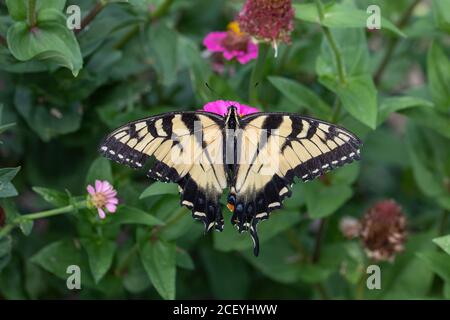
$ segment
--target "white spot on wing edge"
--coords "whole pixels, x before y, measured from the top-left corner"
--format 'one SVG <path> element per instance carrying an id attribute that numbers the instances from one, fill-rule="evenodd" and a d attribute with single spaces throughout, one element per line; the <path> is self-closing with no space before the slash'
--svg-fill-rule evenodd
<path id="1" fill-rule="evenodd" d="M 196 211 L 195 213 L 194 211 L 194 214 L 195 216 L 206 217 L 206 214 L 205 213 Z"/>
<path id="2" fill-rule="evenodd" d="M 288 193 L 289 189 L 286 187 L 284 187 L 280 190 L 279 195 L 281 196 L 287 193 Z"/>
<path id="3" fill-rule="evenodd" d="M 184 201 L 183 199 L 182 204 L 190 207 L 193 207 L 193 203 L 189 201 L 185 200 Z M 199 213 L 201 212 L 195 212 L 194 215 L 197 215 L 197 213 L 201 214 Z M 202 215 L 202 216 L 206 216 L 203 212 Z"/>
<path id="4" fill-rule="evenodd" d="M 268 208 L 270 208 L 277 207 L 281 205 L 279 202 L 274 202 L 270 204 L 269 203 Z"/>
<path id="5" fill-rule="evenodd" d="M 254 217 L 257 218 L 262 218 L 268 215 L 267 214 L 266 212 L 263 212 L 258 214 Z"/>

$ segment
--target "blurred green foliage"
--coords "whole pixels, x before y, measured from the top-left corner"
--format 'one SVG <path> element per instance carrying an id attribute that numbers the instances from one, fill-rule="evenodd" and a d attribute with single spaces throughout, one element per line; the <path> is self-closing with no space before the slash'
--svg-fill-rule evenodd
<path id="1" fill-rule="evenodd" d="M 271 50 L 263 64 L 254 61 L 244 66 L 229 61 L 226 74 L 215 74 L 200 42 L 210 31 L 222 31 L 233 20 L 244 1 L 202 0 L 137 0 L 123 1 L 7 0 L 0 3 L 0 106 L 0 214 L 5 215 L 0 231 L 0 296 L 9 299 L 69 298 L 195 298 L 279 298 L 330 299 L 450 298 L 450 238 L 447 220 L 450 207 L 450 62 L 449 57 L 450 1 L 373 0 L 325 2 L 322 17 L 314 1 L 294 1 L 296 16 L 292 43 L 280 45 L 277 59 Z M 203 226 L 193 221 L 187 209 L 180 207 L 176 186 L 151 182 L 143 174 L 98 158 L 97 147 L 103 136 L 114 128 L 132 120 L 172 110 L 199 110 L 206 101 L 229 98 L 248 103 L 252 69 L 257 67 L 262 79 L 256 88 L 258 108 L 267 111 L 288 111 L 336 122 L 356 133 L 364 142 L 361 161 L 326 175 L 324 179 L 294 186 L 292 199 L 259 228 L 262 248 L 259 258 L 253 257 L 249 235 L 239 234 L 228 223 L 222 233 L 203 235 Z M 382 290 L 366 290 L 366 266 L 371 263 L 358 240 L 346 240 L 338 229 L 342 216 L 360 217 L 376 200 L 394 198 L 407 214 L 409 234 L 405 250 L 392 262 L 381 262 Z M 113 182 L 122 203 L 116 213 L 101 221 L 91 209 L 77 209 L 75 203 L 86 197 L 86 185 L 100 178 Z M 20 215 L 65 206 L 75 207 L 68 215 L 25 222 Z M 83 30 L 74 32 L 66 27 L 66 7 L 79 4 L 83 18 Z M 382 17 L 382 30 L 366 30 L 367 6 L 378 4 Z M 67 290 L 68 265 L 80 265 L 82 272 L 82 290 Z M 10 226 L 20 220 L 20 230 Z"/>

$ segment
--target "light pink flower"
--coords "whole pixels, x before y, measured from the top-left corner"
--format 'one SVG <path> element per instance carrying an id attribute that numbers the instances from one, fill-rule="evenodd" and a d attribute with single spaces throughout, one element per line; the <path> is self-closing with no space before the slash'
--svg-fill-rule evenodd
<path id="1" fill-rule="evenodd" d="M 95 180 L 95 187 L 91 185 L 87 185 L 87 190 L 89 194 L 89 200 L 92 205 L 97 208 L 99 217 L 103 220 L 106 216 L 105 209 L 110 213 L 114 213 L 117 208 L 118 200 L 116 196 L 117 192 L 109 182 L 105 180 L 106 181 Z"/>
<path id="2" fill-rule="evenodd" d="M 229 107 L 234 105 L 237 109 L 238 113 L 242 116 L 248 114 L 260 112 L 258 109 L 247 105 L 245 105 L 235 101 L 223 100 L 218 100 L 216 101 L 208 102 L 208 103 L 204 105 L 203 110 L 209 112 L 216 113 L 221 115 L 225 115 L 227 112 Z"/>
<path id="3" fill-rule="evenodd" d="M 244 64 L 248 63 L 251 59 L 256 59 L 258 55 L 258 46 L 254 43 L 249 35 L 240 31 L 239 26 L 236 22 L 233 22 L 228 25 L 228 31 L 220 32 L 211 32 L 204 38 L 203 43 L 209 52 L 215 53 L 220 52 L 226 60 L 231 60 L 235 58 L 239 63 Z"/>

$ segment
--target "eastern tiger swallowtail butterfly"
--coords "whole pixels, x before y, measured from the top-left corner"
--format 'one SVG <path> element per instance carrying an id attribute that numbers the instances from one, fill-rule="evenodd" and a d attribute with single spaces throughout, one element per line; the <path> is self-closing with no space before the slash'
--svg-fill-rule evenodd
<path id="1" fill-rule="evenodd" d="M 291 195 L 291 189 L 295 176 L 305 182 L 322 175 L 327 171 L 359 159 L 361 142 L 355 135 L 343 128 L 320 120 L 291 113 L 271 113 L 261 112 L 240 116 L 235 106 L 230 106 L 225 115 L 202 111 L 182 112 L 171 112 L 131 122 L 115 130 L 108 135 L 100 147 L 100 152 L 108 158 L 136 169 L 143 168 L 147 163 L 151 163 L 147 176 L 158 181 L 178 183 L 181 196 L 181 204 L 191 210 L 193 218 L 203 222 L 206 232 L 214 228 L 219 231 L 223 230 L 224 221 L 219 200 L 225 188 L 229 190 L 227 206 L 232 212 L 231 223 L 237 227 L 240 232 L 249 231 L 253 241 L 255 256 L 259 254 L 259 242 L 257 232 L 257 223 L 268 218 L 271 212 L 282 207 L 283 200 Z"/>

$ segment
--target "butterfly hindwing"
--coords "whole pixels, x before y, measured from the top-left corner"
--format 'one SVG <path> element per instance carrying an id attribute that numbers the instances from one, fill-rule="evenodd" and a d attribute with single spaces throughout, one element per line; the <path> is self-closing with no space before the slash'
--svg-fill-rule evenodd
<path id="1" fill-rule="evenodd" d="M 256 227 L 259 221 L 267 219 L 271 211 L 282 207 L 283 200 L 291 195 L 290 189 L 295 177 L 308 181 L 317 177 L 332 169 L 359 159 L 360 140 L 347 130 L 329 123 L 311 118 L 291 114 L 273 113 L 255 113 L 242 118 L 241 131 L 238 135 L 238 150 L 239 148 L 238 164 L 234 173 L 234 181 L 229 198 L 229 204 L 233 209 L 232 223 L 238 226 L 240 231 L 249 231 L 253 238 L 255 256 L 259 249 Z"/>
<path id="2" fill-rule="evenodd" d="M 108 158 L 122 164 L 139 169 L 152 162 L 147 174 L 151 178 L 165 182 L 176 182 L 179 186 L 181 197 L 181 204 L 189 208 L 194 218 L 203 222 L 207 231 L 214 227 L 221 231 L 223 227 L 223 220 L 219 200 L 224 188 L 226 188 L 227 178 L 221 158 L 223 154 L 223 122 L 222 117 L 210 113 L 198 112 L 185 112 L 181 113 L 169 113 L 132 122 L 117 129 L 108 135 L 100 147 L 100 152 Z"/>

